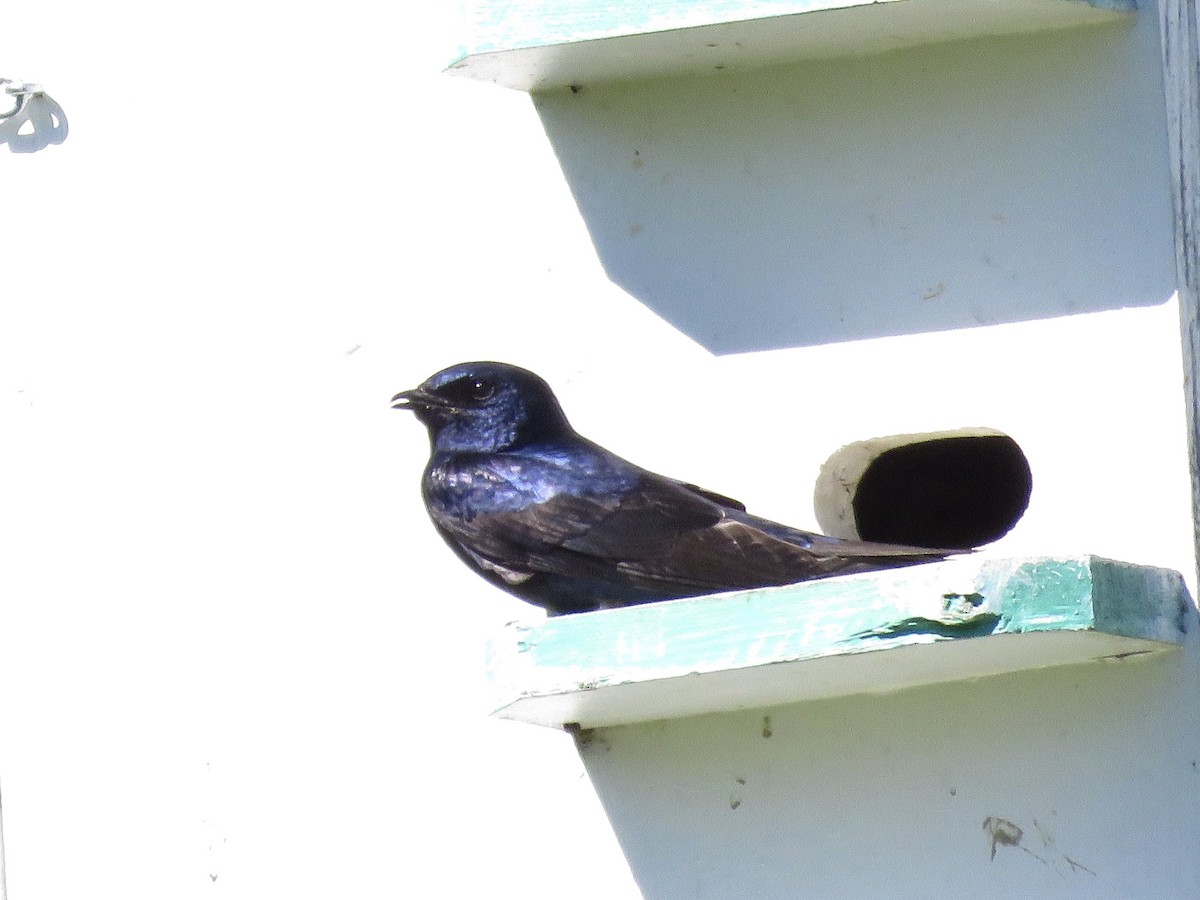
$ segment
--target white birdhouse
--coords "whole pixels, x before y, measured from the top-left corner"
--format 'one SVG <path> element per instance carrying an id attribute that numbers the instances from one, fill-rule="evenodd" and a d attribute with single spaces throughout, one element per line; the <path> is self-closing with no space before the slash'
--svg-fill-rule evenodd
<path id="1" fill-rule="evenodd" d="M 474 3 L 453 73 L 530 92 L 608 277 L 714 355 L 747 355 L 739 376 L 779 395 L 772 409 L 816 455 L 815 518 L 834 535 L 985 551 L 956 560 L 895 572 L 573 616 L 513 629 L 492 645 L 499 715 L 571 730 L 645 897 L 1180 897 L 1200 895 L 1200 861 L 1164 836 L 1194 834 L 1200 823 L 1197 617 L 1187 587 L 1195 577 L 1195 368 L 1200 270 L 1200 38 L 1195 0 L 847 0 L 612 3 Z M 829 421 L 822 408 L 851 403 L 857 414 Z"/>

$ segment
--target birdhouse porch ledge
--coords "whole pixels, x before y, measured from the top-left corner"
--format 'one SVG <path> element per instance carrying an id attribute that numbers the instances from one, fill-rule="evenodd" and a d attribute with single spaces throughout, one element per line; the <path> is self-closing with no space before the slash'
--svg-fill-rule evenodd
<path id="1" fill-rule="evenodd" d="M 454 74 L 530 92 L 660 76 L 736 71 L 798 60 L 875 53 L 949 40 L 1084 26 L 1133 18 L 1136 0 L 775 0 L 751 3 L 739 0 L 669 0 L 616 6 L 595 0 L 499 2 L 480 0 L 466 4 L 461 46 L 447 70 Z"/>
<path id="2" fill-rule="evenodd" d="M 1088 556 L 1005 559 L 964 558 L 891 571 L 552 618 L 539 625 L 513 624 L 489 646 L 489 670 L 496 697 L 494 716 L 571 730 L 765 707 L 840 696 L 891 692 L 911 687 L 1098 660 L 1123 661 L 1138 655 L 1166 652 L 1182 643 L 1195 609 L 1178 572 Z"/>

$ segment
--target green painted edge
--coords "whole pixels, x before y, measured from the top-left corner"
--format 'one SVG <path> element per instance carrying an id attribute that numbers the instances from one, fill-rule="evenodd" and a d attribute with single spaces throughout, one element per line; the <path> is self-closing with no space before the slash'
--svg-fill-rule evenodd
<path id="1" fill-rule="evenodd" d="M 1193 607 L 1185 581 L 1180 573 L 1166 569 L 1137 566 L 1096 557 L 1092 565 L 1095 629 L 1106 633 L 1176 643 L 1187 633 Z"/>
<path id="2" fill-rule="evenodd" d="M 638 3 L 615 4 L 608 0 L 521 0 L 502 2 L 465 3 L 462 17 L 471 38 L 470 55 L 552 46 L 733 23 L 908 0 L 739 0 L 648 0 Z"/>
<path id="3" fill-rule="evenodd" d="M 1000 582 L 988 584 L 980 589 L 998 594 L 1001 618 L 998 628 L 999 633 L 1024 633 L 1037 631 L 1091 628 L 1094 624 L 1092 601 L 1092 567 L 1089 559 L 1040 559 L 1027 561 L 1017 566 Z"/>
<path id="4" fill-rule="evenodd" d="M 1049 631 L 1098 631 L 1176 644 L 1184 638 L 1191 602 L 1181 576 L 1175 572 L 1092 557 L 977 560 L 969 558 L 878 573 L 554 618 L 535 626 L 516 625 L 489 646 L 489 667 L 496 682 L 525 681 L 535 694 L 550 681 L 574 684 L 581 688 L 865 652 L 949 640 L 986 640 L 988 636 Z"/>
<path id="5" fill-rule="evenodd" d="M 474 57 L 536 48 L 565 47 L 586 42 L 755 21 L 913 0 L 728 0 L 646 0 L 640 3 L 613 4 L 610 0 L 487 0 L 461 3 L 458 18 L 463 29 L 459 53 L 447 67 L 452 68 Z M 1137 9 L 1137 0 L 1061 0 L 1119 13 L 1133 14 Z"/>

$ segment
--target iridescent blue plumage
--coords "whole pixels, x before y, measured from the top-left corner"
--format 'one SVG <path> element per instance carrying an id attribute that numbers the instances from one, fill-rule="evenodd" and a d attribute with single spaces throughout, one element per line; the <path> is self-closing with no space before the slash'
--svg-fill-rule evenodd
<path id="1" fill-rule="evenodd" d="M 790 583 L 833 575 L 913 564 L 942 558 L 949 551 L 841 540 L 798 530 L 750 515 L 738 501 L 639 468 L 575 433 L 548 385 L 533 372 L 493 361 L 454 365 L 393 398 L 394 407 L 413 411 L 430 432 L 431 456 L 422 480 L 422 496 L 436 529 L 465 564 L 496 585 L 557 615 L 732 590 Z"/>

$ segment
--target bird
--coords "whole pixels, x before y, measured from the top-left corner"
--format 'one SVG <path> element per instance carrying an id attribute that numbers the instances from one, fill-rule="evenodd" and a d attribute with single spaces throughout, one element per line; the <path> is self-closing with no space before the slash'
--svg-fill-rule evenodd
<path id="1" fill-rule="evenodd" d="M 437 532 L 466 565 L 497 587 L 556 616 L 740 590 L 790 584 L 821 578 L 936 561 L 959 551 L 840 539 L 794 528 L 749 514 L 740 501 L 639 467 L 575 432 L 547 381 L 531 371 L 498 361 L 456 363 L 392 397 L 391 408 L 411 411 L 428 430 L 431 452 L 421 480 L 422 500 Z"/>

